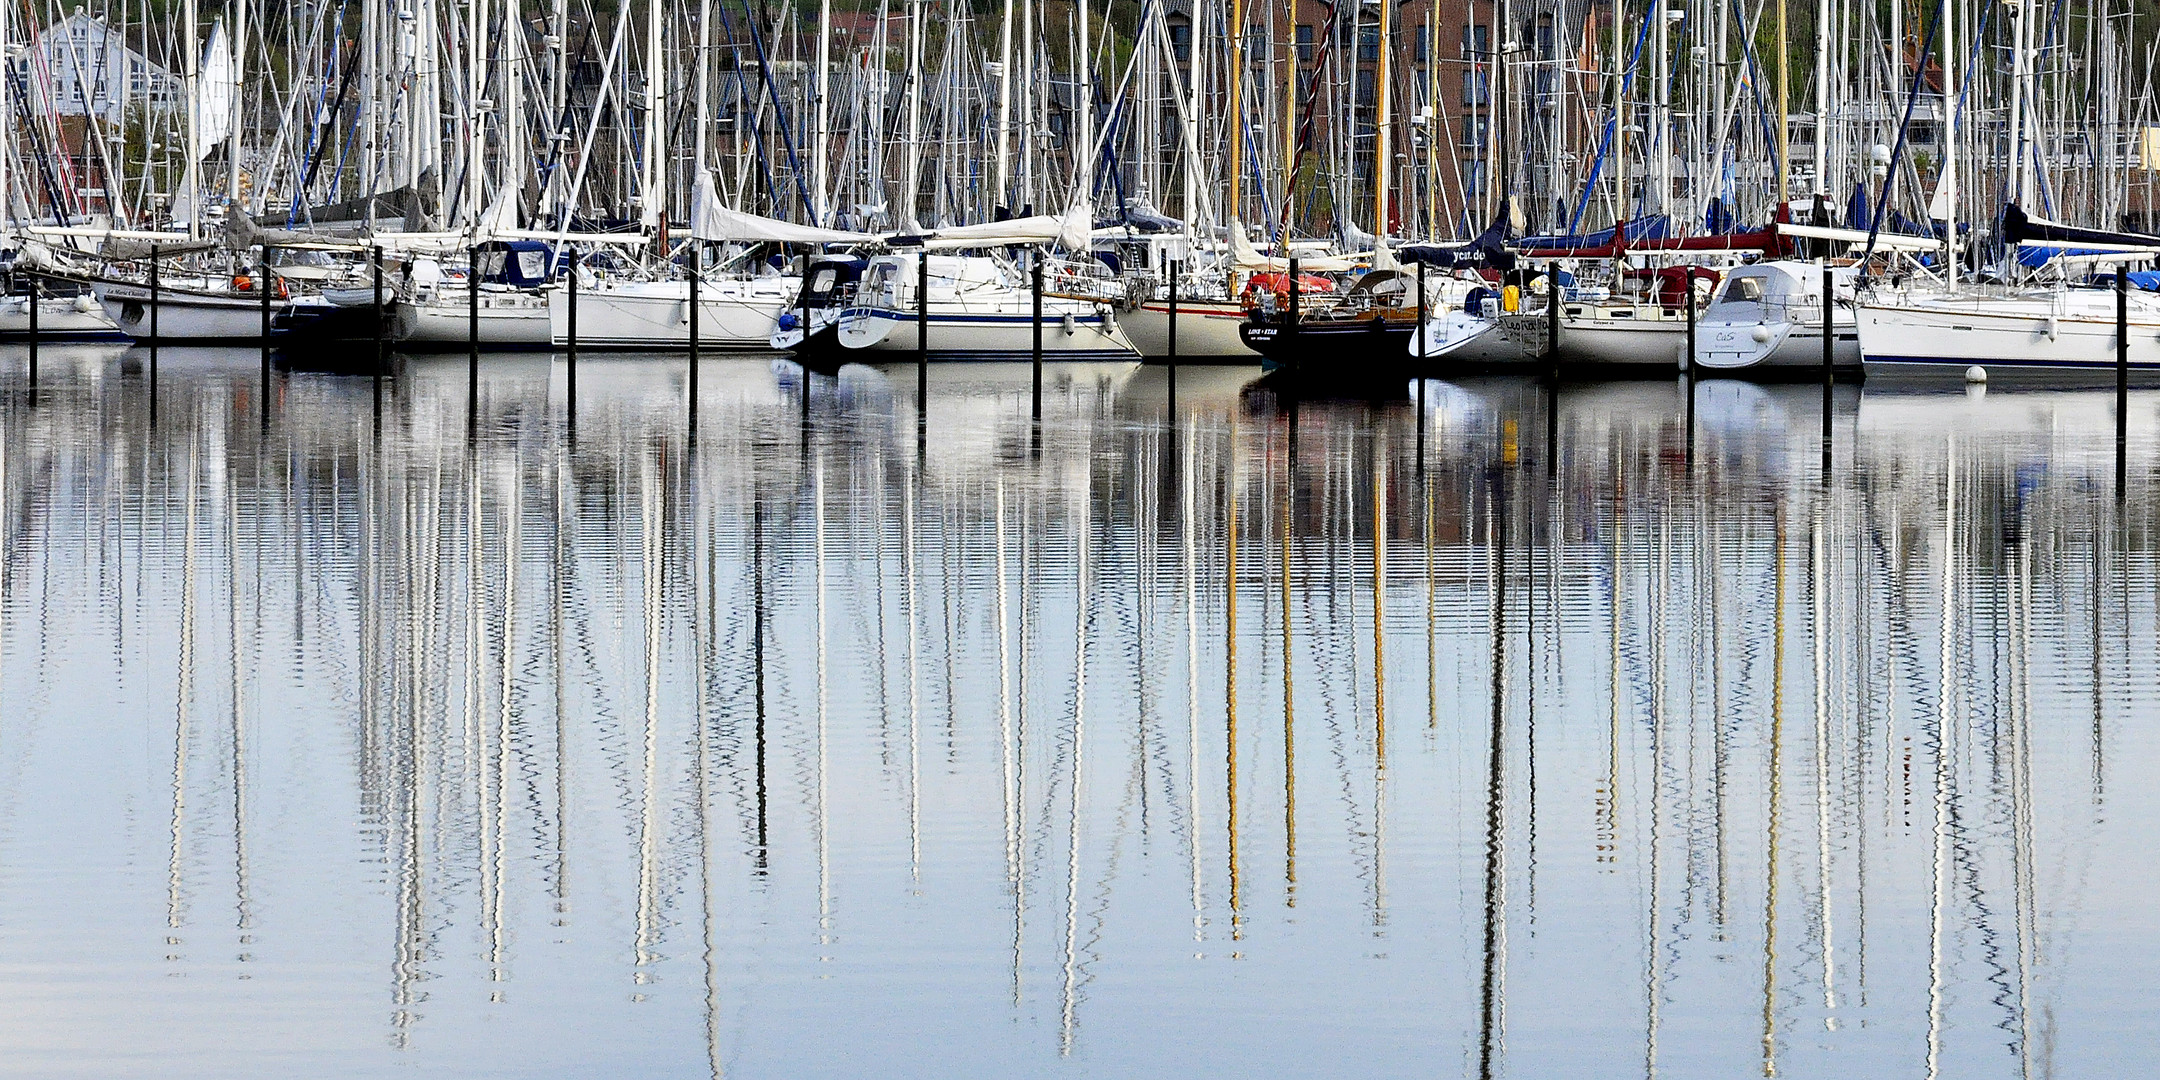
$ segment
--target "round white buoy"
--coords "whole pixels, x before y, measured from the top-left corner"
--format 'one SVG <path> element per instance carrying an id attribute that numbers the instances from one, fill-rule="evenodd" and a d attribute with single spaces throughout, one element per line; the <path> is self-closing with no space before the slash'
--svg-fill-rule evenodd
<path id="1" fill-rule="evenodd" d="M 1752 339 L 1759 344 L 1767 344 L 1771 338 L 1771 332 L 1766 325 L 1759 323 L 1751 332 Z"/>
<path id="2" fill-rule="evenodd" d="M 1988 375 L 1984 367 L 1975 365 L 1968 367 L 1965 373 L 1965 381 L 1970 384 L 1985 384 L 1988 380 Z"/>

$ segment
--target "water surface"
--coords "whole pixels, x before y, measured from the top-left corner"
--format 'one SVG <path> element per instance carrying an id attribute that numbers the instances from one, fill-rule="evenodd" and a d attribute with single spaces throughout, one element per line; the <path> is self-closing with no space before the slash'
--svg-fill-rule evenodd
<path id="1" fill-rule="evenodd" d="M 562 357 L 402 360 L 386 380 L 260 367 L 251 353 L 45 348 L 33 388 L 20 350 L 0 357 L 0 1012 L 0 1073 L 29 1076 L 1630 1076 L 2122 1076 L 2160 1056 L 2155 780 L 2160 773 L 2160 574 L 2155 571 L 2160 395 L 2133 394 L 2119 479 L 2112 390 L 1929 395 L 1839 387 L 1827 413 L 1820 388 L 1673 384 L 1426 383 L 1419 401 L 1296 401 L 1237 371 L 1053 365 L 1036 400 L 1027 366 L 856 367 L 810 377 L 780 359 L 706 359 L 693 392 L 682 359 L 580 358 L 574 392 Z"/>

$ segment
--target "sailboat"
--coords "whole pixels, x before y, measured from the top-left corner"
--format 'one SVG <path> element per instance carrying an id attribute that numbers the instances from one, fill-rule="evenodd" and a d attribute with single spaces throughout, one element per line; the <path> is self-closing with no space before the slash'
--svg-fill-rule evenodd
<path id="1" fill-rule="evenodd" d="M 1797 260 L 1776 260 L 1737 268 L 1729 272 L 1703 311 L 1696 329 L 1695 366 L 1717 372 L 1820 371 L 1823 364 L 1823 284 L 1820 264 Z M 1851 297 L 1857 269 L 1849 266 L 1832 270 L 1831 323 L 1833 368 L 1849 370 L 1860 366 L 1860 352 Z"/>
<path id="2" fill-rule="evenodd" d="M 1119 324 L 1111 296 L 1044 291 L 1039 322 L 1035 314 L 1035 295 L 1028 273 L 1000 256 L 932 254 L 925 252 L 880 255 L 869 262 L 852 304 L 842 312 L 837 325 L 838 344 L 853 353 L 897 358 L 922 353 L 942 360 L 1024 359 L 1033 354 L 1039 339 L 1042 352 L 1066 360 L 1134 360 L 1138 354 Z"/>
<path id="3" fill-rule="evenodd" d="M 2082 229 L 2030 217 L 2013 204 L 2003 211 L 2003 238 L 2026 258 L 2053 272 L 2052 279 L 1995 287 L 1963 287 L 1917 277 L 1895 284 L 1878 284 L 1861 299 L 1857 311 L 1858 337 L 1869 375 L 1922 375 L 1945 372 L 1963 373 L 1968 366 L 2063 371 L 2113 369 L 2124 359 L 2132 368 L 2160 368 L 2160 300 L 2142 288 L 2116 288 L 2123 267 L 2160 260 L 2160 236 Z M 2091 281 L 2072 279 L 2079 269 L 2113 267 L 2116 273 Z M 2126 325 L 2122 357 L 2118 358 L 2118 303 Z M 2132 273 L 2120 286 L 2149 275 Z"/>

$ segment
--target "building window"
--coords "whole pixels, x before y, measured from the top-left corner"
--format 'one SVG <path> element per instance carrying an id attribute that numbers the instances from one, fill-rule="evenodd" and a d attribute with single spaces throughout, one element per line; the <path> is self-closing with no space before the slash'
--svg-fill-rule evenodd
<path id="1" fill-rule="evenodd" d="M 1489 54 L 1489 36 L 1488 27 L 1481 25 L 1466 25 L 1464 29 L 1463 46 L 1463 54 L 1466 58 L 1483 59 Z"/>
<path id="2" fill-rule="evenodd" d="M 1481 149 L 1487 140 L 1487 115 L 1481 112 L 1468 112 L 1463 115 L 1461 128 L 1462 146 L 1467 149 Z"/>
<path id="3" fill-rule="evenodd" d="M 1534 36 L 1538 53 L 1538 59 L 1551 61 L 1555 56 L 1555 35 L 1551 16 L 1541 16 L 1535 28 Z"/>
<path id="4" fill-rule="evenodd" d="M 1423 64 L 1428 62 L 1430 57 L 1429 40 L 1429 27 L 1421 25 L 1416 28 L 1414 40 L 1414 63 Z"/>
<path id="5" fill-rule="evenodd" d="M 1376 61 L 1379 56 L 1379 34 L 1377 26 L 1362 26 L 1358 33 L 1358 59 L 1365 62 Z"/>
<path id="6" fill-rule="evenodd" d="M 1189 63 L 1191 58 L 1192 29 L 1189 23 L 1181 22 L 1171 22 L 1168 27 L 1171 46 L 1175 61 L 1182 63 Z"/>
<path id="7" fill-rule="evenodd" d="M 1300 24 L 1296 25 L 1295 32 L 1296 51 L 1299 62 L 1309 64 L 1314 60 L 1315 28 L 1312 24 Z"/>
<path id="8" fill-rule="evenodd" d="M 1488 73 L 1477 70 L 1464 70 L 1461 75 L 1462 80 L 1460 102 L 1464 107 L 1489 105 L 1489 90 Z"/>
<path id="9" fill-rule="evenodd" d="M 1358 108 L 1362 111 L 1374 107 L 1377 97 L 1375 72 L 1371 69 L 1360 69 L 1357 75 L 1356 89 Z"/>

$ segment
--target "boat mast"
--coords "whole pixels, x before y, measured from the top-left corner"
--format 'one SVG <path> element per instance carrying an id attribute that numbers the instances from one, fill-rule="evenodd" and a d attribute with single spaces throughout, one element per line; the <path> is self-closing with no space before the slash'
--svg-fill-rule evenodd
<path id="1" fill-rule="evenodd" d="M 468 15 L 465 48 L 467 92 L 463 113 L 467 118 L 465 148 L 463 213 L 470 224 L 477 229 L 483 210 L 483 171 L 485 167 L 485 119 L 481 104 L 485 91 L 486 58 L 484 41 L 486 0 L 467 0 Z"/>
<path id="2" fill-rule="evenodd" d="M 815 101 L 814 146 L 812 154 L 813 172 L 812 225 L 823 225 L 828 218 L 828 154 L 830 139 L 829 116 L 829 83 L 831 24 L 831 0 L 820 0 L 814 88 Z"/>
<path id="3" fill-rule="evenodd" d="M 186 118 L 184 175 L 182 193 L 188 213 L 186 225 L 190 239 L 200 238 L 200 176 L 199 172 L 200 118 L 200 69 L 201 50 L 196 24 L 198 16 L 195 0 L 182 0 L 182 68 Z M 55 213 L 64 214 L 66 209 L 55 206 Z"/>
<path id="4" fill-rule="evenodd" d="M 12 120 L 11 78 L 0 75 L 0 129 L 6 132 L 0 136 L 0 228 L 12 224 L 15 206 L 9 169 L 9 159 L 14 149 L 15 131 Z M 4 59 L 10 46 L 10 27 L 11 3 L 0 3 L 0 59 Z M 125 41 L 126 19 L 123 7 L 121 26 L 123 48 Z M 119 180 L 114 180 L 114 187 L 117 191 L 123 186 Z M 128 80 L 121 80 L 122 87 L 126 87 Z"/>
<path id="5" fill-rule="evenodd" d="M 1672 189 L 1671 157 L 1672 153 L 1671 141 L 1670 18 L 1669 0 L 1651 0 L 1656 8 L 1650 19 L 1655 32 L 1654 55 L 1655 95 L 1652 100 L 1651 130 L 1642 142 L 1645 155 L 1656 154 L 1654 161 L 1646 161 L 1645 181 L 1655 180 L 1657 187 L 1655 198 L 1645 200 L 1645 214 L 1666 212 Z"/>
<path id="6" fill-rule="evenodd" d="M 1230 47 L 1226 83 L 1229 190 L 1229 219 L 1233 227 L 1242 220 L 1244 178 L 1243 137 L 1245 133 L 1242 105 L 1242 77 L 1245 66 L 1245 13 L 1244 0 L 1231 0 L 1228 32 Z"/>
<path id="7" fill-rule="evenodd" d="M 1377 125 L 1374 167 L 1374 232 L 1376 246 L 1384 247 L 1389 224 L 1389 175 L 1392 164 L 1390 58 L 1393 49 L 1391 12 L 1393 7 L 1391 0 L 1381 0 L 1378 26 L 1379 44 L 1376 66 L 1376 115 Z"/>
<path id="8" fill-rule="evenodd" d="M 926 0 L 906 0 L 908 11 L 907 67 L 905 77 L 907 121 L 907 138 L 902 150 L 903 168 L 903 185 L 893 222 L 896 227 L 905 230 L 917 229 L 916 213 L 920 183 L 921 158 L 919 153 L 921 121 L 919 84 L 921 79 L 922 8 Z"/>
<path id="9" fill-rule="evenodd" d="M 998 201 L 1002 203 L 1012 199 L 1010 146 L 1012 91 L 1012 49 L 1014 8 L 1013 0 L 1004 0 L 999 42 L 999 54 L 997 70 L 998 83 L 995 178 Z"/>
<path id="10" fill-rule="evenodd" d="M 1833 11 L 1833 0 L 1818 0 L 1815 22 L 1816 116 L 1812 164 L 1814 179 L 1814 193 L 1825 196 L 1832 192 L 1827 174 L 1828 144 L 1830 139 L 1832 79 L 1831 64 L 1831 22 Z"/>
<path id="11" fill-rule="evenodd" d="M 1630 214 L 1630 200 L 1627 185 L 1627 135 L 1629 122 L 1627 92 L 1627 67 L 1629 60 L 1625 46 L 1624 29 L 1625 0 L 1612 0 L 1612 48 L 1604 70 L 1614 89 L 1614 126 L 1609 155 L 1613 165 L 1614 183 L 1614 211 L 1616 238 L 1624 240 L 1619 231 Z"/>
<path id="12" fill-rule="evenodd" d="M 503 42 L 498 95 L 500 99 L 500 128 L 503 140 L 501 190 L 509 194 L 514 225 L 522 215 L 522 199 L 525 171 L 530 167 L 525 147 L 525 111 L 523 97 L 523 77 L 526 60 L 526 40 L 522 17 L 522 0 L 506 0 L 501 32 Z"/>
<path id="13" fill-rule="evenodd" d="M 1093 171 L 1095 162 L 1094 87 L 1092 78 L 1093 56 L 1091 49 L 1087 0 L 1077 0 L 1078 28 L 1078 46 L 1075 52 L 1078 92 L 1077 111 L 1080 122 L 1080 137 L 1075 145 L 1082 156 L 1075 171 L 1074 201 L 1092 206 L 1093 192 Z"/>
<path id="14" fill-rule="evenodd" d="M 2012 67 L 2009 144 L 2012 158 L 2008 177 L 2011 203 L 2021 205 L 2028 189 L 2026 141 L 2029 135 L 2025 121 L 2025 89 L 2029 72 L 2027 51 L 2029 44 L 2030 0 L 2020 0 L 2012 12 L 2014 21 L 2012 31 Z"/>
<path id="15" fill-rule="evenodd" d="M 1943 76 L 1942 97 L 1944 114 L 1943 133 L 1943 160 L 1935 199 L 1940 213 L 1932 215 L 1945 221 L 1945 270 L 1947 287 L 1955 289 L 1957 276 L 1957 112 L 1957 46 L 1955 18 L 1957 5 L 1955 0 L 1942 0 L 1944 43 L 1942 65 Z"/>
<path id="16" fill-rule="evenodd" d="M 693 136 L 693 169 L 700 185 L 709 168 L 708 155 L 708 130 L 712 122 L 710 86 L 710 43 L 711 0 L 700 0 L 697 31 L 695 87 L 697 98 L 695 109 L 695 128 Z"/>
<path id="17" fill-rule="evenodd" d="M 1776 118 L 1775 144 L 1777 153 L 1776 185 L 1773 195 L 1773 207 L 1782 206 L 1789 198 L 1789 138 L 1790 96 L 1788 19 L 1787 0 L 1777 0 L 1775 34 L 1777 55 Z"/>
<path id="18" fill-rule="evenodd" d="M 232 0 L 233 24 L 231 55 L 233 88 L 229 105 L 229 138 L 226 195 L 230 207 L 246 208 L 240 196 L 243 105 L 246 85 L 244 78 L 248 23 L 246 0 Z"/>
<path id="19" fill-rule="evenodd" d="M 644 79 L 647 100 L 644 115 L 643 175 L 641 185 L 643 200 L 641 219 L 646 228 L 656 230 L 664 248 L 668 209 L 662 147 L 664 140 L 663 119 L 667 110 L 663 40 L 664 0 L 648 0 L 646 67 Z M 486 0 L 471 0 L 476 6 Z"/>

